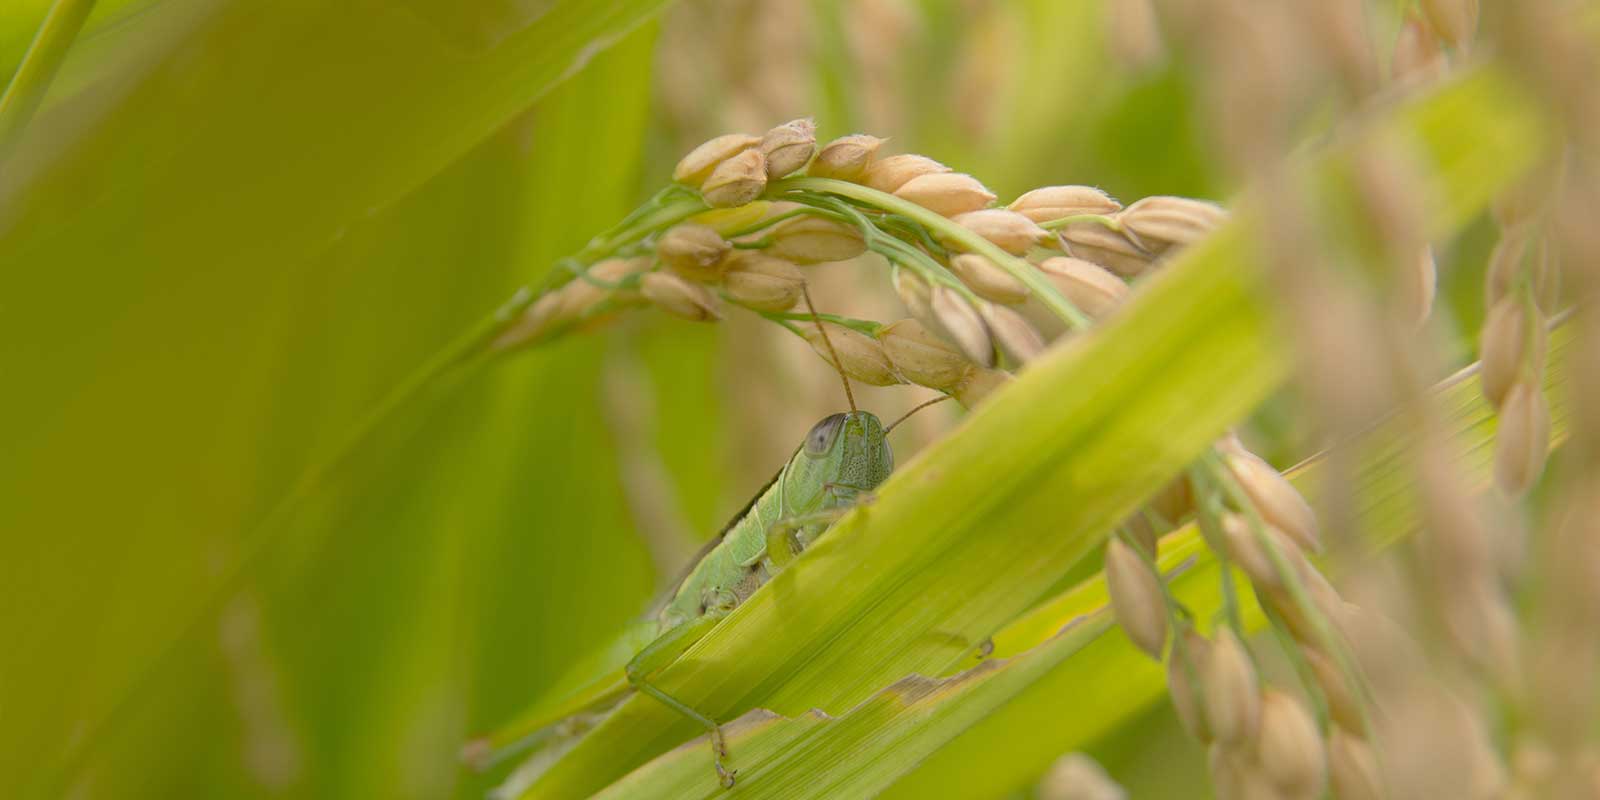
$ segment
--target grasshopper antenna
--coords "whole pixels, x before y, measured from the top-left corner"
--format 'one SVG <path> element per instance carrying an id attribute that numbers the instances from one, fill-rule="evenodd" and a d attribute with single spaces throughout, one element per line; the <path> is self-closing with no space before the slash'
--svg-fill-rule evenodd
<path id="1" fill-rule="evenodd" d="M 834 365 L 843 383 L 848 404 L 852 413 L 857 411 L 848 377 L 843 370 L 841 362 L 827 334 L 824 326 L 817 313 L 810 297 L 806 282 L 801 282 L 801 288 L 803 297 L 806 305 L 811 314 Z"/>
<path id="2" fill-rule="evenodd" d="M 896 420 L 885 429 L 885 437 L 896 427 L 921 410 L 944 401 L 950 399 L 950 395 L 942 395 L 934 399 L 922 403 L 914 407 L 905 414 Z"/>

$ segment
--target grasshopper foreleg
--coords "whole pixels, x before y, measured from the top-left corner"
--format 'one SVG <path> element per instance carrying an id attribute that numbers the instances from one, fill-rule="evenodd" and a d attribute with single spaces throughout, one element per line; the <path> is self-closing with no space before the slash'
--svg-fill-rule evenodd
<path id="1" fill-rule="evenodd" d="M 714 766 L 721 784 L 725 788 L 733 786 L 737 772 L 725 769 L 723 761 L 727 754 L 721 728 L 715 721 L 650 683 L 650 676 L 660 669 L 673 662 L 714 627 L 726 612 L 715 611 L 675 627 L 658 638 L 638 653 L 625 668 L 628 681 L 636 689 L 706 728 L 710 735 Z"/>
<path id="2" fill-rule="evenodd" d="M 875 495 L 867 491 L 838 484 L 827 484 L 824 491 L 833 492 L 848 489 L 849 502 L 808 513 L 798 514 L 778 520 L 768 529 L 765 553 L 770 559 L 775 571 L 784 568 L 803 548 L 796 534 L 814 525 L 830 525 L 858 506 L 867 505 L 875 501 Z"/>

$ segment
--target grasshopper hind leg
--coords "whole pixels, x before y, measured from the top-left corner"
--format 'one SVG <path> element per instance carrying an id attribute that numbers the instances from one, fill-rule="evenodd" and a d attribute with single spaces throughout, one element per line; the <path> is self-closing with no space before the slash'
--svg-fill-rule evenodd
<path id="1" fill-rule="evenodd" d="M 645 678 L 641 678 L 633 684 L 642 692 L 656 699 L 681 714 L 699 723 L 708 730 L 713 751 L 713 765 L 721 785 L 725 788 L 731 788 L 735 782 L 737 770 L 727 770 L 723 762 L 727 755 L 726 745 L 720 726 L 714 721 L 651 684 Z"/>
<path id="2" fill-rule="evenodd" d="M 680 625 L 667 632 L 638 653 L 625 669 L 629 685 L 705 728 L 709 732 L 713 753 L 713 763 L 720 783 L 725 789 L 733 786 L 737 772 L 726 769 L 723 762 L 727 755 L 726 745 L 720 726 L 717 722 L 650 683 L 650 676 L 678 658 L 717 624 L 726 612 L 713 612 Z"/>

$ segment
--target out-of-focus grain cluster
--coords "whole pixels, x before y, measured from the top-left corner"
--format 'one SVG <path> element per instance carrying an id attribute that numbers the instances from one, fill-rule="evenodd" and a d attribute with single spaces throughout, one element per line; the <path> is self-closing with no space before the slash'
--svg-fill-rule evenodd
<path id="1" fill-rule="evenodd" d="M 1592 415 L 1576 414 L 1562 469 L 1548 475 L 1553 437 L 1547 370 L 1548 329 L 1565 314 L 1572 313 L 1574 397 L 1600 385 L 1600 328 L 1591 309 L 1600 244 L 1595 225 L 1600 171 L 1594 168 L 1600 108 L 1593 30 L 1579 3 L 1547 2 L 1484 5 L 1471 0 L 1430 0 L 1404 5 L 1391 28 L 1373 23 L 1387 12 L 1355 0 L 1276 4 L 1221 0 L 1210 4 L 1156 3 L 1161 37 L 1201 57 L 1214 134 L 1265 227 L 1273 273 L 1299 351 L 1307 398 L 1332 441 L 1349 436 L 1377 414 L 1397 408 L 1419 429 L 1421 445 L 1408 459 L 1420 530 L 1408 546 L 1381 560 L 1358 556 L 1361 532 L 1352 527 L 1349 464 L 1336 450 L 1323 496 L 1333 530 L 1323 535 L 1342 551 L 1356 605 L 1344 601 L 1303 559 L 1311 552 L 1268 498 L 1251 495 L 1260 524 L 1231 509 L 1210 532 L 1263 600 L 1271 622 L 1289 632 L 1305 705 L 1272 689 L 1259 692 L 1228 626 L 1210 642 L 1185 626 L 1173 639 L 1168 676 L 1179 717 L 1194 736 L 1211 743 L 1213 778 L 1222 797 L 1315 797 L 1323 790 L 1272 782 L 1270 763 L 1300 764 L 1299 775 L 1324 775 L 1334 797 L 1582 798 L 1600 796 L 1600 754 L 1594 730 L 1600 643 L 1593 624 L 1600 546 L 1592 502 L 1600 439 Z M 1426 186 L 1410 177 L 1405 143 L 1376 138 L 1348 141 L 1347 182 L 1355 203 L 1335 213 L 1309 202 L 1284 170 L 1305 121 L 1311 96 L 1353 114 L 1452 79 L 1487 55 L 1517 74 L 1564 124 L 1564 146 L 1493 204 L 1498 239 L 1485 266 L 1485 320 L 1478 335 L 1482 392 L 1498 414 L 1490 474 L 1462 474 L 1462 458 L 1423 399 L 1442 357 L 1426 327 L 1438 278 L 1433 246 L 1425 238 Z M 1121 595 L 1143 594 L 1145 614 L 1126 614 L 1131 630 L 1157 618 L 1149 578 L 1127 579 Z M 1307 748 L 1239 747 L 1239 730 L 1260 732 L 1277 716 L 1275 741 L 1315 743 Z M 1228 466 L 1241 485 L 1267 472 L 1230 458 Z M 1134 572 L 1139 561 L 1108 552 L 1108 575 Z M 1134 640 L 1147 650 L 1164 639 L 1147 623 Z M 1285 578 L 1299 574 L 1302 591 L 1290 591 Z"/>
<path id="2" fill-rule="evenodd" d="M 1355 612 L 1307 558 L 1322 548 L 1318 519 L 1308 504 L 1279 472 L 1230 437 L 1217 444 L 1217 457 L 1161 493 L 1144 513 L 1165 526 L 1194 513 L 1210 547 L 1249 579 L 1257 597 L 1290 644 L 1290 656 L 1314 682 L 1301 690 L 1265 684 L 1255 658 L 1243 641 L 1233 586 L 1223 584 L 1231 613 L 1209 639 L 1162 589 L 1154 567 L 1157 546 L 1149 526 L 1125 525 L 1122 536 L 1111 541 L 1106 552 L 1106 578 L 1115 616 L 1135 645 L 1155 659 L 1165 656 L 1171 700 L 1186 731 L 1207 746 L 1211 774 L 1220 797 L 1321 798 L 1333 773 L 1334 784 L 1378 780 L 1342 758 L 1350 749 L 1365 750 L 1365 715 L 1358 701 L 1360 681 L 1339 630 Z"/>

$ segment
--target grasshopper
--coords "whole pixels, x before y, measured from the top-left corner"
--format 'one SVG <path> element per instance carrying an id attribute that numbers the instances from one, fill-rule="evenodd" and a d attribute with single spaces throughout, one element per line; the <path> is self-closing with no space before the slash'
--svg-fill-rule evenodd
<path id="1" fill-rule="evenodd" d="M 612 645 L 575 669 L 589 680 L 566 678 L 551 693 L 561 699 L 534 707 L 498 731 L 468 745 L 463 758 L 484 767 L 510 752 L 549 737 L 560 726 L 609 709 L 634 690 L 645 694 L 704 727 L 709 734 L 715 770 L 723 787 L 732 787 L 736 774 L 723 765 L 727 754 L 719 723 L 651 683 L 654 676 L 684 653 L 854 506 L 866 502 L 894 468 L 887 433 L 910 414 L 886 428 L 875 414 L 855 409 L 847 378 L 841 373 L 851 411 L 828 416 L 814 425 L 789 460 L 759 494 L 696 557 L 680 580 L 659 599 L 647 616 L 625 631 Z M 911 413 L 944 398 L 913 408 Z"/>

